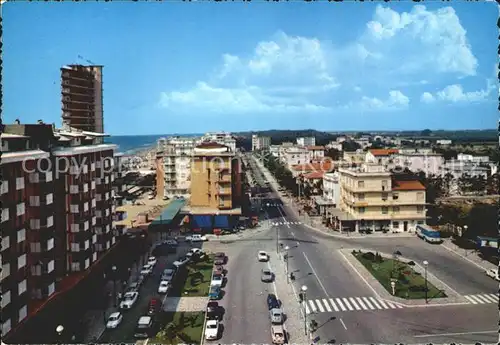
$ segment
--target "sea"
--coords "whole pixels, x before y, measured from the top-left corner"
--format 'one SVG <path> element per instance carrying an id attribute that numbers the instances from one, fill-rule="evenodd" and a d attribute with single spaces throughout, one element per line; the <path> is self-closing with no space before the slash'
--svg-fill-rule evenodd
<path id="1" fill-rule="evenodd" d="M 175 136 L 191 137 L 200 136 L 204 134 L 194 134 L 173 134 L 151 135 L 136 135 L 114 136 L 106 137 L 104 142 L 114 144 L 118 146 L 117 152 L 123 153 L 125 155 L 132 155 L 136 152 L 144 150 L 149 148 L 155 146 L 158 139 L 163 138 L 167 138 Z"/>

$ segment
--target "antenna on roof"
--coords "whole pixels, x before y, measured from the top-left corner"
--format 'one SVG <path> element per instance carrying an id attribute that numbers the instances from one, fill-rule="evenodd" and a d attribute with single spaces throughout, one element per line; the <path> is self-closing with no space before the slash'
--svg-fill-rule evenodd
<path id="1" fill-rule="evenodd" d="M 83 60 L 90 64 L 95 65 L 96 65 L 95 63 L 87 59 L 80 55 L 78 55 L 78 59 Z"/>

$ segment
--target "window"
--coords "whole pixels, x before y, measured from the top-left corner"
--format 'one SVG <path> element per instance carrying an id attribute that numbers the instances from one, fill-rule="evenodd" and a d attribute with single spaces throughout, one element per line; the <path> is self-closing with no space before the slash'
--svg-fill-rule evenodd
<path id="1" fill-rule="evenodd" d="M 26 233 L 25 229 L 21 229 L 17 231 L 17 243 L 21 243 L 21 242 L 25 241 L 26 237 Z"/>
<path id="2" fill-rule="evenodd" d="M 50 249 L 54 248 L 54 238 L 49 238 L 51 239 L 47 240 L 47 250 L 52 250 Z"/>
<path id="3" fill-rule="evenodd" d="M 31 274 L 34 276 L 40 276 L 42 272 L 41 266 L 40 264 L 36 264 L 36 265 L 31 266 Z"/>
<path id="4" fill-rule="evenodd" d="M 95 212 L 95 216 L 99 218 L 103 217 L 102 216 L 102 214 L 101 210 L 96 210 Z"/>
<path id="5" fill-rule="evenodd" d="M 90 265 L 90 260 L 88 257 L 85 261 L 85 269 L 87 269 Z"/>
<path id="6" fill-rule="evenodd" d="M 89 207 L 89 203 L 87 202 L 85 202 L 83 206 L 83 210 L 86 211 L 88 211 Z"/>
<path id="7" fill-rule="evenodd" d="M 417 208 L 417 212 L 419 213 L 423 213 L 424 209 L 424 206 L 422 206 L 418 205 Z"/>
<path id="8" fill-rule="evenodd" d="M 27 314 L 27 305 L 23 306 L 20 310 L 19 308 L 19 320 L 18 318 L 19 322 L 20 322 L 26 318 Z"/>
<path id="9" fill-rule="evenodd" d="M 359 213 L 365 213 L 365 207 L 360 207 L 359 209 Z"/>
<path id="10" fill-rule="evenodd" d="M 421 225 L 424 224 L 424 221 L 420 220 L 416 222 L 418 223 L 417 224 Z"/>
<path id="11" fill-rule="evenodd" d="M 358 188 L 364 188 L 364 181 L 358 181 Z"/>
<path id="12" fill-rule="evenodd" d="M 53 220 L 53 216 L 51 216 L 47 218 L 47 227 L 49 227 L 53 226 L 54 222 Z"/>
<path id="13" fill-rule="evenodd" d="M 73 243 L 75 242 L 71 243 L 71 250 L 74 252 L 78 252 L 80 250 L 80 246 L 79 243 Z"/>
<path id="14" fill-rule="evenodd" d="M 382 207 L 382 214 L 388 214 L 388 207 Z"/>
<path id="15" fill-rule="evenodd" d="M 10 238 L 9 236 L 5 236 L 3 237 L 2 238 L 1 245 L 2 245 L 1 249 L 4 250 L 4 249 L 8 249 L 10 246 Z"/>
<path id="16" fill-rule="evenodd" d="M 16 214 L 17 216 L 21 216 L 25 214 L 25 203 L 23 202 L 24 203 L 17 204 L 16 210 Z"/>
<path id="17" fill-rule="evenodd" d="M 20 177 L 16 178 L 16 190 L 19 190 L 24 189 L 24 177 Z"/>
<path id="18" fill-rule="evenodd" d="M 55 284 L 54 282 L 52 283 L 48 286 L 48 296 L 51 296 L 55 291 Z"/>
<path id="19" fill-rule="evenodd" d="M 86 182 L 83 186 L 83 192 L 88 192 L 89 188 L 88 189 L 88 185 Z"/>
<path id="20" fill-rule="evenodd" d="M 72 262 L 71 266 L 71 270 L 74 271 L 80 271 L 80 263 L 78 262 Z"/>
<path id="21" fill-rule="evenodd" d="M 10 275 L 10 263 L 4 263 L 2 266 L 2 271 L 1 278 L 2 280 Z"/>
<path id="22" fill-rule="evenodd" d="M 31 219 L 30 221 L 30 225 L 31 229 L 39 229 L 40 227 L 40 220 L 38 219 Z"/>
<path id="23" fill-rule="evenodd" d="M 11 301 L 11 292 L 9 291 L 2 293 L 1 308 L 4 309 Z"/>
<path id="24" fill-rule="evenodd" d="M 54 260 L 51 260 L 47 265 L 47 272 L 50 273 L 54 270 Z"/>
<path id="25" fill-rule="evenodd" d="M 382 193 L 382 200 L 385 201 L 388 199 L 388 193 Z"/>
<path id="26" fill-rule="evenodd" d="M 422 192 L 418 192 L 417 195 L 417 200 L 420 200 L 418 201 L 424 200 L 424 193 Z"/>
<path id="27" fill-rule="evenodd" d="M 31 242 L 30 244 L 31 252 L 36 253 L 42 252 L 41 251 L 41 246 L 40 242 Z"/>
<path id="28" fill-rule="evenodd" d="M 399 228 L 399 222 L 394 222 L 392 223 L 393 227 L 394 228 Z"/>
<path id="29" fill-rule="evenodd" d="M 26 279 L 24 280 L 18 284 L 18 295 L 20 295 L 26 291 L 27 287 L 27 283 Z"/>
<path id="30" fill-rule="evenodd" d="M 4 335 L 8 333 L 9 331 L 10 333 L 11 327 L 11 320 L 9 319 L 5 321 L 2 325 L 2 334 Z"/>
<path id="31" fill-rule="evenodd" d="M 400 210 L 399 206 L 394 206 L 393 208 L 393 212 L 399 212 Z"/>
<path id="32" fill-rule="evenodd" d="M 45 181 L 47 182 L 51 182 L 53 177 L 52 172 L 53 171 L 48 171 L 50 172 L 46 172 L 45 175 Z"/>
<path id="33" fill-rule="evenodd" d="M 19 270 L 20 269 L 26 266 L 26 254 L 22 254 L 24 255 L 19 256 L 17 260 L 17 264 Z"/>
<path id="34" fill-rule="evenodd" d="M 78 213 L 79 211 L 79 205 L 75 204 L 71 204 L 70 207 L 70 212 L 73 213 Z"/>
<path id="35" fill-rule="evenodd" d="M 39 183 L 39 174 L 37 173 L 30 173 L 29 175 L 29 179 L 30 183 L 35 183 L 33 184 Z"/>
<path id="36" fill-rule="evenodd" d="M 2 222 L 10 220 L 9 219 L 9 209 L 7 208 L 3 209 L 2 210 L 2 217 L 1 215 L 2 219 L 1 220 Z"/>
<path id="37" fill-rule="evenodd" d="M 358 196 L 358 197 L 360 201 L 365 200 L 365 194 L 364 193 L 360 193 Z"/>
<path id="38" fill-rule="evenodd" d="M 40 206 L 40 197 L 38 196 L 30 196 L 30 203 L 29 201 L 30 206 Z"/>
<path id="39" fill-rule="evenodd" d="M 53 193 L 50 193 L 46 195 L 46 204 L 49 205 L 53 203 Z"/>
<path id="40" fill-rule="evenodd" d="M 8 192 L 8 182 L 9 181 L 5 180 L 3 181 L 2 181 L 0 189 L 0 195 L 3 194 L 9 193 Z"/>
<path id="41" fill-rule="evenodd" d="M 393 199 L 393 200 L 397 200 L 399 197 L 400 196 L 396 193 L 395 193 L 392 195 Z"/>
<path id="42" fill-rule="evenodd" d="M 95 198 L 97 202 L 98 201 L 101 201 L 102 199 L 101 194 L 99 193 L 97 193 Z"/>
<path id="43" fill-rule="evenodd" d="M 92 262 L 95 262 L 97 259 L 97 252 L 94 252 L 92 255 Z"/>
<path id="44" fill-rule="evenodd" d="M 70 185 L 70 194 L 78 194 L 79 192 L 79 186 L 77 185 Z"/>

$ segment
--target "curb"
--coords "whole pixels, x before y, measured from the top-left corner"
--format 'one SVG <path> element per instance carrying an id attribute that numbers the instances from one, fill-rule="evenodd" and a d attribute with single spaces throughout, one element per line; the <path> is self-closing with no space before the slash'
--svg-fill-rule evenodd
<path id="1" fill-rule="evenodd" d="M 461 254 L 457 251 L 448 247 L 449 246 L 443 245 L 441 246 L 445 248 L 445 249 L 459 256 L 463 259 L 466 260 L 477 267 L 484 271 L 487 271 L 488 269 L 475 262 L 472 260 Z"/>

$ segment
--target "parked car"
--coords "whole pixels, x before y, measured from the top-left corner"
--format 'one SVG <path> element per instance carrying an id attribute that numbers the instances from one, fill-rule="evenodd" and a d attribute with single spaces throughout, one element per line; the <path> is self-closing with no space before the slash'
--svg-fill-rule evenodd
<path id="1" fill-rule="evenodd" d="M 155 298 L 152 298 L 149 303 L 148 310 L 148 315 L 150 316 L 154 316 L 160 311 L 162 303 L 159 299 Z"/>
<path id="2" fill-rule="evenodd" d="M 486 271 L 486 274 L 490 277 L 498 281 L 500 281 L 500 278 L 498 273 L 498 269 L 490 269 Z"/>
<path id="3" fill-rule="evenodd" d="M 140 338 L 141 339 L 148 338 L 152 335 L 153 331 L 153 318 L 150 316 L 141 316 L 138 321 L 134 334 L 135 339 L 136 338 Z"/>
<path id="4" fill-rule="evenodd" d="M 160 294 L 164 294 L 168 293 L 169 287 L 170 289 L 170 285 L 169 281 L 162 280 L 159 285 L 158 289 L 158 293 Z"/>
<path id="5" fill-rule="evenodd" d="M 187 257 L 182 257 L 178 259 L 173 263 L 173 267 L 174 266 L 178 268 L 185 265 L 189 262 L 189 258 Z"/>
<path id="6" fill-rule="evenodd" d="M 136 281 L 131 283 L 130 283 L 125 292 L 127 293 L 128 292 L 137 292 L 139 290 L 140 286 L 140 284 Z"/>
<path id="7" fill-rule="evenodd" d="M 174 269 L 168 268 L 162 272 L 161 280 L 164 281 L 171 282 L 176 272 Z"/>
<path id="8" fill-rule="evenodd" d="M 272 282 L 273 280 L 273 274 L 270 269 L 264 268 L 261 272 L 261 281 L 264 282 Z"/>
<path id="9" fill-rule="evenodd" d="M 284 344 L 285 342 L 285 334 L 284 329 L 282 325 L 273 325 L 271 326 L 271 330 L 272 340 L 273 344 Z"/>
<path id="10" fill-rule="evenodd" d="M 199 234 L 193 234 L 195 235 L 187 236 L 186 237 L 186 241 L 195 242 L 200 242 L 207 241 L 207 237 Z"/>
<path id="11" fill-rule="evenodd" d="M 216 300 L 220 299 L 221 291 L 221 290 L 220 286 L 211 286 L 210 288 L 209 295 L 209 299 L 212 300 Z"/>
<path id="12" fill-rule="evenodd" d="M 274 324 L 282 324 L 284 321 L 284 317 L 282 309 L 278 308 L 274 308 L 270 310 L 270 315 L 271 323 Z"/>
<path id="13" fill-rule="evenodd" d="M 227 271 L 224 267 L 225 266 L 220 265 L 219 266 L 215 266 L 214 269 L 214 274 L 219 274 L 224 276 L 225 278 Z"/>
<path id="14" fill-rule="evenodd" d="M 140 274 L 146 276 L 150 275 L 153 271 L 153 265 L 149 264 L 145 264 L 141 269 Z"/>
<path id="15" fill-rule="evenodd" d="M 128 292 L 124 295 L 123 299 L 120 304 L 120 309 L 131 309 L 132 307 L 137 301 L 139 294 L 138 292 Z"/>
<path id="16" fill-rule="evenodd" d="M 202 249 L 198 248 L 191 248 L 189 251 L 189 252 L 194 254 L 197 253 L 202 252 Z"/>
<path id="17" fill-rule="evenodd" d="M 259 251 L 258 254 L 258 261 L 261 262 L 267 262 L 269 259 L 269 254 L 268 256 L 267 252 L 263 251 Z"/>
<path id="18" fill-rule="evenodd" d="M 279 302 L 274 294 L 268 294 L 267 299 L 268 310 L 270 310 L 280 308 L 280 306 Z"/>
<path id="19" fill-rule="evenodd" d="M 205 336 L 206 340 L 214 340 L 218 339 L 219 331 L 219 321 L 215 319 L 211 319 L 206 322 Z"/>
<path id="20" fill-rule="evenodd" d="M 222 286 L 224 278 L 223 275 L 215 273 L 212 276 L 211 285 L 214 286 Z"/>
<path id="21" fill-rule="evenodd" d="M 213 301 L 209 301 L 207 305 L 207 309 L 206 311 L 208 320 L 209 319 L 220 319 L 220 314 L 219 310 L 220 308 L 218 304 L 218 302 Z"/>
<path id="22" fill-rule="evenodd" d="M 157 261 L 156 257 L 152 256 L 148 258 L 148 264 L 154 267 L 156 265 Z"/>
<path id="23" fill-rule="evenodd" d="M 225 253 L 223 252 L 219 252 L 215 253 L 215 256 L 214 256 L 216 260 L 219 259 L 219 260 L 223 260 L 224 263 L 226 263 L 227 259 L 227 257 Z"/>
<path id="24" fill-rule="evenodd" d="M 114 312 L 109 316 L 106 324 L 106 328 L 109 329 L 114 329 L 118 327 L 121 323 L 123 319 L 123 316 L 121 312 Z"/>
<path id="25" fill-rule="evenodd" d="M 221 259 L 215 259 L 214 261 L 214 265 L 217 266 L 221 266 L 225 264 L 225 260 Z"/>
<path id="26" fill-rule="evenodd" d="M 162 242 L 162 244 L 170 246 L 178 246 L 178 242 L 176 240 L 170 239 L 168 240 L 166 240 Z"/>

